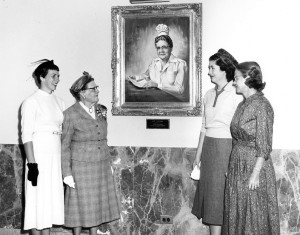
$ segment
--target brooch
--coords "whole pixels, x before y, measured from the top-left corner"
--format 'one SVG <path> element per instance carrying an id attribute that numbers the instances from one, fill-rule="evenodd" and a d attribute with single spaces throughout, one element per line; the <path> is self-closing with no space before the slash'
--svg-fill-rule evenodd
<path id="1" fill-rule="evenodd" d="M 107 110 L 106 106 L 99 104 L 97 104 L 96 107 L 96 112 L 97 116 L 104 119 L 105 121 L 107 118 Z"/>

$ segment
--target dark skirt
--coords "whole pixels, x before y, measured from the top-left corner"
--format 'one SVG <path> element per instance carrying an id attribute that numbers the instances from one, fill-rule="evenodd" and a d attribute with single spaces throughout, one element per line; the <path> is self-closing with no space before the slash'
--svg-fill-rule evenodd
<path id="1" fill-rule="evenodd" d="M 202 150 L 201 160 L 200 175 L 200 179 L 198 182 L 193 205 L 192 212 L 198 219 L 202 218 L 202 222 L 206 224 L 213 225 L 223 225 L 224 192 L 225 184 L 225 175 L 227 171 L 229 159 L 232 147 L 232 139 L 226 138 L 219 138 L 205 137 Z"/>
<path id="2" fill-rule="evenodd" d="M 93 227 L 108 222 L 119 219 L 120 213 L 119 201 L 117 197 L 111 166 L 110 159 L 97 162 L 88 162 L 72 161 L 72 173 L 75 183 L 75 189 L 66 186 L 65 199 L 65 227 Z"/>

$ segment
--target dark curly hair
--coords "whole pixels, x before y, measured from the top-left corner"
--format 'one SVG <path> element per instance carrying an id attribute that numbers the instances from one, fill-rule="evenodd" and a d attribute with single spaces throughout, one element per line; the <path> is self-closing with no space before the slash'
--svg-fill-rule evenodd
<path id="1" fill-rule="evenodd" d="M 236 66 L 238 63 L 234 57 L 224 49 L 219 49 L 217 53 L 213 54 L 209 59 L 209 61 L 215 61 L 215 63 L 219 66 L 221 71 L 225 71 L 226 73 L 226 78 L 228 82 L 232 81 L 234 78 L 234 73 Z"/>
<path id="2" fill-rule="evenodd" d="M 32 74 L 33 79 L 34 78 L 36 84 L 40 89 L 41 83 L 41 77 L 45 78 L 47 75 L 49 70 L 54 70 L 59 71 L 59 67 L 58 66 L 54 64 L 53 60 L 43 59 L 32 63 L 32 65 L 34 65 L 39 64 L 37 68 L 36 68 Z"/>
<path id="3" fill-rule="evenodd" d="M 253 61 L 247 61 L 249 62 L 244 62 L 237 65 L 236 70 L 238 70 L 246 80 L 245 83 L 249 88 L 253 88 L 258 91 L 262 91 L 265 87 L 266 83 L 262 81 L 262 74 L 261 69 L 258 63 Z"/>
<path id="4" fill-rule="evenodd" d="M 166 41 L 171 49 L 172 47 L 173 49 L 173 43 L 171 38 L 167 35 L 159 35 L 161 36 L 157 36 L 155 39 L 155 46 L 157 42 L 161 40 Z"/>

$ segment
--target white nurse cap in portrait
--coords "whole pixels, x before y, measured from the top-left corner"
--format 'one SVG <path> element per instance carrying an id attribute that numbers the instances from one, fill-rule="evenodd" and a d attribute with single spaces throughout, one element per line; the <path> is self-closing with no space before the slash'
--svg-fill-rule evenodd
<path id="1" fill-rule="evenodd" d="M 164 35 L 168 35 L 169 33 L 169 29 L 167 25 L 163 24 L 159 24 L 156 28 L 157 33 L 158 31 L 158 36 Z"/>

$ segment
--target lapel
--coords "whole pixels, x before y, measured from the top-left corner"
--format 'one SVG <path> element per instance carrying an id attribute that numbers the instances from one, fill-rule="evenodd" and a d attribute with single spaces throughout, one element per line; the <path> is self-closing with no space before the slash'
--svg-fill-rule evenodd
<path id="1" fill-rule="evenodd" d="M 93 119 L 82 107 L 79 103 L 80 102 L 76 102 L 75 107 L 76 111 L 82 116 L 87 119 L 90 119 L 95 121 L 99 118 L 96 119 Z"/>

